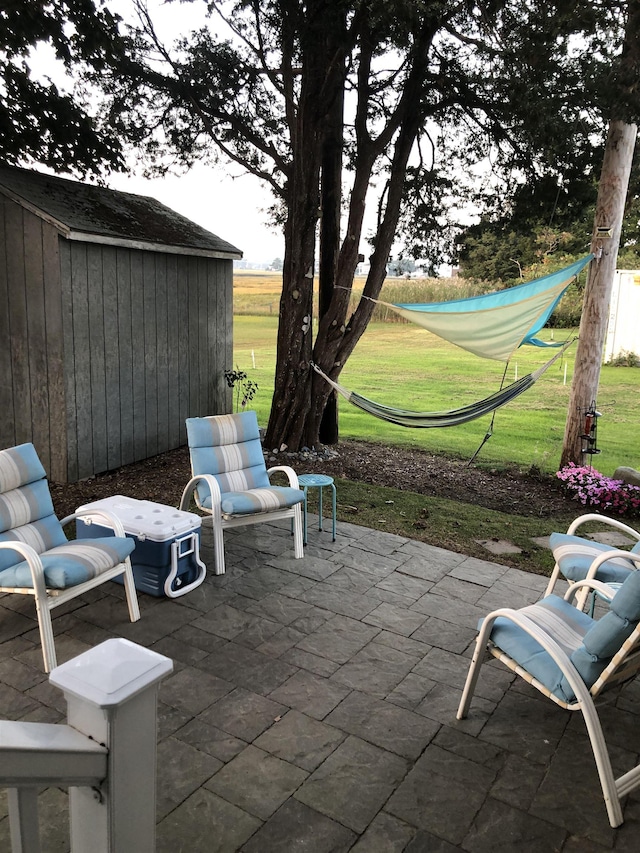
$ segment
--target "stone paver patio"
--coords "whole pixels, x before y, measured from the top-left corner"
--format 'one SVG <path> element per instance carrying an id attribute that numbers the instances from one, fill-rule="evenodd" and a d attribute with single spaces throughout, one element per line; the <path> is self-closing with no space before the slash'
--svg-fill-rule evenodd
<path id="1" fill-rule="evenodd" d="M 372 530 L 339 523 L 336 543 L 311 525 L 304 560 L 294 560 L 289 527 L 273 525 L 227 531 L 227 575 L 208 577 L 203 585 L 183 598 L 169 600 L 140 595 L 142 620 L 129 624 L 121 586 L 109 584 L 66 606 L 54 621 L 59 663 L 112 636 L 123 636 L 173 658 L 176 669 L 160 688 L 157 850 L 161 853 L 325 853 L 350 850 L 356 853 L 541 851 L 637 851 L 640 825 L 640 791 L 626 799 L 624 826 L 610 829 L 582 718 L 560 710 L 497 664 L 484 667 L 468 720 L 457 722 L 455 716 L 479 618 L 499 606 L 518 607 L 538 600 L 547 582 L 541 577 Z M 0 598 L 0 718 L 55 722 L 64 720 L 64 699 L 44 676 L 32 601 L 19 595 Z M 640 751 L 640 684 L 632 683 L 601 714 L 618 773 L 637 762 Z M 69 850 L 66 792 L 51 788 L 39 796 L 44 853 Z M 0 793 L 0 851 L 10 850 L 6 795 Z M 203 557 L 211 563 L 210 533 L 203 534 Z"/>

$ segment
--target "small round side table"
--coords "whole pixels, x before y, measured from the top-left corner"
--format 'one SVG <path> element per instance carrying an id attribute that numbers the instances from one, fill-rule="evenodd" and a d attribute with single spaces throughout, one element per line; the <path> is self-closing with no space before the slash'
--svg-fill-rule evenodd
<path id="1" fill-rule="evenodd" d="M 332 477 L 326 475 L 316 474 L 304 474 L 298 476 L 299 486 L 304 490 L 304 544 L 307 544 L 307 489 L 310 487 L 317 487 L 319 491 L 318 510 L 319 508 L 319 531 L 323 530 L 323 515 L 322 511 L 323 499 L 323 487 L 330 487 L 332 490 L 332 537 L 334 542 L 336 539 L 336 488 Z"/>

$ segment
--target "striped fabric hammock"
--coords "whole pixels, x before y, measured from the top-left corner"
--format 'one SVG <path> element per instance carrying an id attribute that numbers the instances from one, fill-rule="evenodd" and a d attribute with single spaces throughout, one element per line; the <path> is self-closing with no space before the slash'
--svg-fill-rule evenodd
<path id="1" fill-rule="evenodd" d="M 457 409 L 439 412 L 416 412 L 382 405 L 344 387 L 330 379 L 315 363 L 311 366 L 340 394 L 352 404 L 376 417 L 401 426 L 419 428 L 434 428 L 460 425 L 494 411 L 508 403 L 530 388 L 566 350 L 573 340 L 563 343 L 545 343 L 536 337 L 545 324 L 571 282 L 594 256 L 590 254 L 558 272 L 500 291 L 470 298 L 439 303 L 415 304 L 397 304 L 383 303 L 404 317 L 448 341 L 479 356 L 507 362 L 519 346 L 526 344 L 542 347 L 562 347 L 544 366 L 481 400 Z"/>
<path id="2" fill-rule="evenodd" d="M 419 428 L 434 428 L 456 426 L 470 421 L 492 412 L 508 403 L 530 388 L 557 359 L 561 357 L 574 340 L 565 342 L 562 346 L 546 364 L 482 400 L 454 410 L 438 412 L 415 412 L 382 405 L 345 388 L 332 380 L 313 362 L 312 367 L 320 375 L 340 394 L 349 402 L 366 412 L 385 421 L 406 427 Z"/>

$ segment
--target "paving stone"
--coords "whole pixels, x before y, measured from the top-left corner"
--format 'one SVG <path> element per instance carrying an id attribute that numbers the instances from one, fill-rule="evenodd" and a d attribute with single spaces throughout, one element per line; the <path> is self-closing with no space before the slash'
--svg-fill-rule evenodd
<path id="1" fill-rule="evenodd" d="M 436 683 L 426 696 L 423 701 L 416 706 L 415 711 L 434 721 L 449 725 L 454 725 L 460 730 L 468 734 L 478 735 L 482 730 L 488 718 L 495 709 L 495 703 L 478 696 L 474 696 L 474 713 L 469 715 L 465 720 L 457 721 L 456 716 L 461 697 L 461 690 L 441 683 Z"/>
<path id="2" fill-rule="evenodd" d="M 364 595 L 370 591 L 375 585 L 378 579 L 378 575 L 366 571 L 359 567 L 345 566 L 341 566 L 331 577 L 329 582 L 331 586 L 347 592 Z"/>
<path id="3" fill-rule="evenodd" d="M 234 684 L 194 668 L 188 667 L 175 674 L 170 676 L 160 684 L 159 695 L 161 700 L 166 703 L 191 714 L 196 715 L 213 703 L 234 689 Z"/>
<path id="4" fill-rule="evenodd" d="M 478 621 L 486 616 L 487 610 L 464 601 L 428 592 L 412 605 L 411 609 L 429 616 L 435 616 L 440 619 L 457 625 L 476 630 Z"/>
<path id="5" fill-rule="evenodd" d="M 418 640 L 433 647 L 437 647 L 460 655 L 474 642 L 477 635 L 477 630 L 456 625 L 433 616 L 425 618 L 422 624 L 412 634 L 412 639 Z"/>
<path id="6" fill-rule="evenodd" d="M 416 834 L 406 847 L 404 853 L 460 853 L 461 848 L 456 845 L 451 844 L 443 839 L 437 837 L 431 833 L 424 830 L 418 830 Z"/>
<path id="7" fill-rule="evenodd" d="M 345 733 L 292 709 L 280 720 L 276 722 L 253 742 L 255 746 L 303 769 L 309 771 L 316 769 L 346 737 Z"/>
<path id="8" fill-rule="evenodd" d="M 442 552 L 442 554 L 438 554 L 421 557 L 415 556 L 411 557 L 405 562 L 398 567 L 398 572 L 412 577 L 419 578 L 426 581 L 436 582 L 445 577 L 452 568 L 462 561 L 462 557 L 457 559 L 457 555 L 451 556 L 451 552 Z"/>
<path id="9" fill-rule="evenodd" d="M 203 649 L 188 644 L 179 639 L 174 635 L 161 638 L 151 648 L 155 651 L 172 659 L 174 663 L 178 662 L 189 666 L 194 665 L 207 656 L 208 652 Z"/>
<path id="10" fill-rule="evenodd" d="M 340 569 L 340 565 L 333 562 L 329 559 L 323 559 L 306 555 L 304 559 L 297 559 L 289 557 L 282 557 L 270 560 L 270 565 L 276 568 L 280 568 L 289 573 L 299 575 L 304 578 L 317 581 L 324 580 Z"/>
<path id="11" fill-rule="evenodd" d="M 355 619 L 361 619 L 378 606 L 376 601 L 359 594 L 337 589 L 326 583 L 320 583 L 300 595 L 301 600 L 337 614 Z"/>
<path id="12" fill-rule="evenodd" d="M 469 580 L 465 580 L 447 575 L 432 586 L 430 592 L 474 604 L 487 592 L 486 587 Z"/>
<path id="13" fill-rule="evenodd" d="M 531 814 L 542 818 L 574 835 L 582 835 L 605 846 L 612 846 L 616 833 L 609 825 L 602 791 L 589 741 L 585 734 L 575 735 L 568 733 L 554 751 L 542 782 L 533 799 L 530 809 Z M 623 757 L 617 747 L 609 748 L 612 764 Z M 633 766 L 635 755 L 629 755 L 629 762 L 623 762 L 626 768 Z"/>
<path id="14" fill-rule="evenodd" d="M 419 715 L 388 702 L 354 691 L 340 703 L 338 707 L 328 715 L 325 721 L 329 724 L 359 737 L 384 749 L 407 758 L 417 758 L 438 731 L 439 725 L 432 722 Z"/>
<path id="15" fill-rule="evenodd" d="M 231 640 L 244 631 L 259 618 L 225 603 L 218 606 L 206 614 L 199 614 L 198 618 L 191 621 L 192 626 L 212 633 L 227 640 Z"/>
<path id="16" fill-rule="evenodd" d="M 416 834 L 415 828 L 384 812 L 380 812 L 371 823 L 366 831 L 352 849 L 352 853 L 397 853 L 405 850 L 408 843 Z"/>
<path id="17" fill-rule="evenodd" d="M 156 847 L 157 853 L 196 853 L 202 851 L 209 853 L 231 853 L 238 850 L 261 826 L 261 821 L 206 789 L 200 788 L 159 823 L 157 828 Z"/>
<path id="18" fill-rule="evenodd" d="M 226 645 L 228 641 L 221 637 L 216 636 L 207 631 L 197 628 L 192 625 L 184 625 L 170 635 L 169 639 L 195 648 L 209 653 L 220 650 Z"/>
<path id="19" fill-rule="evenodd" d="M 485 610 L 485 614 L 502 607 L 520 608 L 537 602 L 541 596 L 539 591 L 525 586 L 515 586 L 503 578 L 486 591 L 482 597 L 478 602 L 478 606 Z"/>
<path id="20" fill-rule="evenodd" d="M 496 853 L 496 851 L 522 851 L 528 853 L 548 853 L 553 850 L 560 850 L 566 838 L 566 833 L 561 829 L 545 821 L 527 814 L 504 803 L 489 798 L 481 808 L 474 824 L 464 840 L 464 849 L 472 853 Z"/>
<path id="21" fill-rule="evenodd" d="M 158 702 L 157 709 L 158 733 L 158 739 L 163 740 L 174 734 L 178 730 L 184 726 L 192 717 L 192 716 L 162 702 Z"/>
<path id="22" fill-rule="evenodd" d="M 547 699 L 527 696 L 509 691 L 499 703 L 482 728 L 481 738 L 525 759 L 539 763 L 547 763 L 557 749 L 561 737 L 568 723 L 568 715 Z"/>
<path id="23" fill-rule="evenodd" d="M 269 851 L 287 853 L 344 853 L 350 850 L 356 837 L 355 833 L 328 817 L 294 799 L 290 799 L 271 816 L 242 849 L 243 853 L 265 853 Z"/>
<path id="24" fill-rule="evenodd" d="M 400 757 L 354 737 L 348 737 L 306 781 L 294 795 L 297 800 L 338 821 L 358 833 L 363 832 L 378 812 L 396 786 L 405 775 L 407 768 L 407 762 Z"/>
<path id="25" fill-rule="evenodd" d="M 469 660 L 442 649 L 433 648 L 425 656 L 413 669 L 416 674 L 423 675 L 443 684 L 459 689 L 461 693 L 465 684 L 469 668 Z M 514 678 L 513 674 L 503 666 L 499 667 L 493 667 L 485 664 L 481 669 L 471 707 L 476 697 L 483 698 L 495 703 L 500 701 Z"/>
<path id="26" fill-rule="evenodd" d="M 251 742 L 272 724 L 276 717 L 280 716 L 288 710 L 286 707 L 272 700 L 241 688 L 237 688 L 210 707 L 200 715 L 200 719 L 209 724 L 217 727 L 240 739 Z"/>
<path id="27" fill-rule="evenodd" d="M 283 625 L 289 625 L 297 619 L 301 618 L 313 611 L 313 606 L 297 600 L 278 592 L 269 595 L 259 601 L 253 603 L 249 609 L 251 613 L 280 623 Z"/>
<path id="28" fill-rule="evenodd" d="M 384 630 L 375 636 L 375 641 L 392 647 L 421 659 L 425 657 L 432 647 L 428 644 L 419 641 L 414 638 L 409 638 L 394 632 Z"/>
<path id="29" fill-rule="evenodd" d="M 423 677 L 411 672 L 385 697 L 387 701 L 409 710 L 415 710 L 421 703 L 437 683 L 425 677 Z"/>
<path id="30" fill-rule="evenodd" d="M 338 669 L 340 664 L 296 647 L 293 647 L 281 656 L 283 660 L 295 666 L 309 671 L 322 676 L 329 676 Z"/>
<path id="31" fill-rule="evenodd" d="M 350 693 L 349 688 L 335 683 L 308 671 L 300 670 L 293 675 L 278 688 L 273 691 L 269 697 L 277 702 L 295 709 L 317 720 L 322 720 Z"/>
<path id="32" fill-rule="evenodd" d="M 290 626 L 281 626 L 279 630 L 268 639 L 256 647 L 257 651 L 269 657 L 277 658 L 281 657 L 284 653 L 295 647 L 304 637 L 304 633 Z M 295 665 L 291 660 L 288 662 Z"/>
<path id="33" fill-rule="evenodd" d="M 432 587 L 433 583 L 429 581 L 407 575 L 399 571 L 395 571 L 375 585 L 378 588 L 399 594 L 415 601 L 427 592 Z"/>
<path id="34" fill-rule="evenodd" d="M 492 784 L 495 774 L 488 769 L 474 762 L 431 744 L 409 772 L 387 803 L 386 810 L 413 826 L 426 830 L 452 844 L 461 844 L 470 828 L 477 813 L 485 800 L 487 788 Z"/>
<path id="35" fill-rule="evenodd" d="M 174 736 L 178 739 L 203 752 L 210 754 L 225 764 L 237 755 L 247 746 L 246 742 L 220 729 L 205 722 L 199 718 L 190 720 L 176 731 Z"/>
<path id="36" fill-rule="evenodd" d="M 469 581 L 480 586 L 489 587 L 499 580 L 506 572 L 506 567 L 474 558 L 467 558 L 449 572 L 449 577 L 465 581 Z"/>
<path id="37" fill-rule="evenodd" d="M 364 617 L 363 621 L 367 624 L 371 624 L 389 631 L 407 636 L 411 636 L 418 629 L 424 624 L 427 618 L 419 614 L 413 613 L 406 608 L 387 603 L 382 603 L 372 611 Z"/>
<path id="38" fill-rule="evenodd" d="M 222 762 L 208 754 L 200 751 L 175 738 L 171 737 L 159 742 L 157 753 L 157 809 L 158 819 L 165 816 L 195 791 L 222 766 Z"/>
<path id="39" fill-rule="evenodd" d="M 363 547 L 368 540 L 363 540 L 359 546 L 354 546 L 331 557 L 332 562 L 338 563 L 342 566 L 361 570 L 369 574 L 374 582 L 380 581 L 402 565 L 403 561 L 395 556 L 388 556 L 383 553 L 369 550 Z M 330 581 L 335 579 L 333 574 Z"/>
<path id="40" fill-rule="evenodd" d="M 329 680 L 342 684 L 346 687 L 364 692 L 382 699 L 395 687 L 417 662 L 417 658 L 384 644 L 376 643 L 375 639 L 354 655 L 331 676 Z"/>
<path id="41" fill-rule="evenodd" d="M 546 771 L 544 767 L 514 755 L 507 755 L 504 765 L 490 791 L 492 797 L 523 811 L 528 811 L 538 788 L 542 782 Z"/>
<path id="42" fill-rule="evenodd" d="M 308 776 L 307 772 L 250 744 L 237 756 L 228 763 L 206 782 L 205 787 L 247 812 L 261 819 L 265 820 L 296 791 Z"/>
<path id="43" fill-rule="evenodd" d="M 523 550 L 508 540 L 494 539 L 481 539 L 479 540 L 475 540 L 477 544 L 481 545 L 485 550 L 494 555 L 511 554 L 521 554 Z"/>
<path id="44" fill-rule="evenodd" d="M 20 692 L 28 689 L 36 684 L 46 680 L 47 676 L 41 669 L 37 669 L 13 658 L 0 660 L 0 682 L 13 687 Z"/>
<path id="45" fill-rule="evenodd" d="M 379 629 L 364 625 L 357 620 L 341 616 L 336 616 L 326 622 L 323 626 L 300 642 L 297 648 L 322 657 L 326 657 L 338 663 L 344 663 L 379 633 Z"/>

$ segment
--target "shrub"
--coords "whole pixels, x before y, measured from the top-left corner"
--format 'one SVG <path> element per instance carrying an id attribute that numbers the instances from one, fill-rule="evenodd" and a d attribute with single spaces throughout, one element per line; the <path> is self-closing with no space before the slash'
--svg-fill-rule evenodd
<path id="1" fill-rule="evenodd" d="M 640 486 L 628 484 L 623 481 L 610 478 L 605 476 L 592 467 L 575 465 L 571 463 L 556 473 L 557 478 L 561 481 L 565 490 L 572 498 L 587 507 L 605 511 L 614 515 L 633 517 L 640 516 Z"/>

